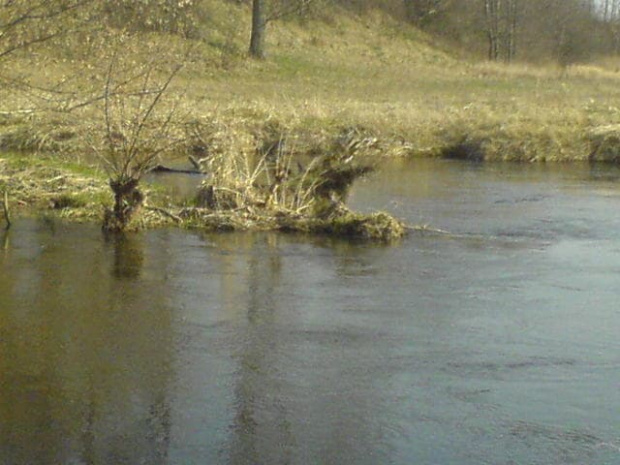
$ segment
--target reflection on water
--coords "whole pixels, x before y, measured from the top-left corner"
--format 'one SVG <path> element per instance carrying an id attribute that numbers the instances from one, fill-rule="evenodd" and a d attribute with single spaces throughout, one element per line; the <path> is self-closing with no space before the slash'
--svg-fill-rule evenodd
<path id="1" fill-rule="evenodd" d="M 2 297 L 2 311 L 0 315 L 1 370 L 0 427 L 0 463 L 14 464 L 39 463 L 165 463 L 170 431 L 168 394 L 170 379 L 172 326 L 171 308 L 167 305 L 163 286 L 133 287 L 130 281 L 118 282 L 118 277 L 136 277 L 135 243 L 117 241 L 111 254 L 105 242 L 89 228 L 56 228 L 52 231 L 46 224 L 27 222 L 23 229 L 18 224 L 13 231 L 13 243 L 0 270 L 0 293 Z"/>
<path id="2" fill-rule="evenodd" d="M 104 237 L 105 242 L 113 247 L 114 253 L 114 265 L 112 271 L 112 276 L 122 281 L 125 279 L 130 280 L 139 278 L 142 269 L 144 257 L 143 244 L 142 238 L 132 235 L 106 234 Z"/>
<path id="3" fill-rule="evenodd" d="M 277 365 L 272 358 L 276 352 L 277 336 L 274 332 L 278 317 L 273 299 L 278 287 L 281 269 L 281 260 L 277 251 L 276 236 L 268 236 L 262 245 L 257 244 L 258 240 L 252 235 L 244 246 L 248 254 L 247 261 L 247 329 L 235 356 L 239 369 L 235 376 L 234 399 L 235 416 L 231 428 L 233 435 L 231 447 L 231 463 L 259 463 L 264 460 L 273 463 L 282 463 L 281 459 L 287 455 L 286 451 L 272 450 L 271 444 L 261 440 L 261 410 L 264 405 L 270 405 L 273 417 L 268 424 L 274 430 L 269 434 L 281 438 L 283 444 L 290 444 L 290 436 L 286 408 L 279 400 L 281 389 L 277 383 L 271 382 L 269 374 Z M 273 454 L 272 460 L 266 460 Z M 263 253 L 257 253 L 261 248 Z"/>
<path id="4" fill-rule="evenodd" d="M 617 425 L 620 347 L 617 341 L 620 256 L 620 219 L 612 215 L 618 189 L 615 169 L 567 168 L 397 161 L 355 188 L 351 202 L 359 208 L 387 208 L 413 222 L 425 222 L 456 233 L 452 236 L 415 236 L 394 247 L 372 246 L 328 239 L 268 234 L 197 234 L 167 230 L 123 236 L 104 236 L 98 228 L 22 219 L 0 241 L 0 464 L 258 464 L 400 464 L 619 463 L 620 453 Z"/>
<path id="5" fill-rule="evenodd" d="M 0 236 L 0 242 L 2 251 L 6 252 L 9 248 L 10 244 L 10 230 L 9 228 L 5 228 L 2 232 Z"/>

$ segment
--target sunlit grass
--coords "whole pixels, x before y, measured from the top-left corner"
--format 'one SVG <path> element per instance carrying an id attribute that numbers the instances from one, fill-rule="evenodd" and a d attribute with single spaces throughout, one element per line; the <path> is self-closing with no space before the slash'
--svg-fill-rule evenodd
<path id="1" fill-rule="evenodd" d="M 432 45 L 432 40 L 421 32 L 377 13 L 362 17 L 336 16 L 330 21 L 289 21 L 270 24 L 268 31 L 268 59 L 262 63 L 244 57 L 249 26 L 249 10 L 238 5 L 209 2 L 212 17 L 222 19 L 221 27 L 214 22 L 201 40 L 185 42 L 178 38 L 153 34 L 137 35 L 125 42 L 123 52 L 128 63 L 160 52 L 163 62 L 185 61 L 185 67 L 173 85 L 184 96 L 182 112 L 190 119 L 212 127 L 228 150 L 252 150 L 261 143 L 261 127 L 276 121 L 288 132 L 304 140 L 332 137 L 348 126 L 362 128 L 384 141 L 386 154 L 419 156 L 440 155 L 447 147 L 466 139 L 475 141 L 484 148 L 487 159 L 556 160 L 583 159 L 587 156 L 587 133 L 600 125 L 620 124 L 620 76 L 618 63 L 604 59 L 595 65 L 581 65 L 564 69 L 557 66 L 509 65 L 461 61 Z M 96 42 L 101 52 L 95 57 L 74 49 L 69 59 L 61 59 L 64 52 L 56 50 L 37 58 L 45 64 L 45 75 L 37 76 L 41 81 L 73 76 L 66 83 L 87 91 L 99 87 L 106 60 L 100 59 L 111 54 L 105 39 Z M 0 131 L 22 137 L 28 147 L 56 140 L 45 134 L 59 129 L 46 126 L 45 115 L 0 126 Z M 79 134 L 82 126 L 91 124 L 95 113 L 84 107 L 63 121 Z M 80 137 L 68 144 L 56 144 L 53 149 L 80 154 Z M 17 69 L 25 68 L 27 61 L 17 61 Z M 78 79 L 71 74 L 76 68 L 81 70 Z M 25 108 L 33 102 L 22 102 Z M 4 100 L 6 106 L 15 101 Z"/>

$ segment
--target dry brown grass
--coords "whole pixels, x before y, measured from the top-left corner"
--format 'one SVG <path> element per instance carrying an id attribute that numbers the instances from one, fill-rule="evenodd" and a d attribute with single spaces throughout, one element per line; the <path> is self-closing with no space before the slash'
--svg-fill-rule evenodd
<path id="1" fill-rule="evenodd" d="M 488 160 L 545 161 L 586 160 L 597 146 L 598 128 L 620 124 L 620 76 L 618 64 L 612 60 L 567 68 L 463 62 L 433 47 L 428 37 L 378 13 L 363 17 L 337 16 L 330 21 L 284 22 L 270 24 L 268 34 L 268 61 L 260 62 L 245 58 L 249 21 L 249 10 L 232 2 L 208 2 L 212 21 L 201 40 L 188 41 L 152 33 L 123 36 L 123 66 L 142 65 L 147 57 L 158 56 L 171 67 L 181 62 L 185 66 L 171 86 L 179 112 L 189 116 L 174 129 L 186 140 L 176 156 L 208 152 L 205 168 L 211 175 L 210 185 L 217 190 L 213 207 L 244 206 L 272 202 L 273 211 L 281 209 L 300 214 L 315 207 L 306 201 L 313 197 L 298 173 L 294 184 L 266 194 L 255 185 L 273 182 L 263 168 L 268 164 L 259 150 L 284 135 L 291 150 L 278 163 L 290 170 L 299 156 L 323 156 L 334 152 L 334 143 L 347 131 L 355 130 L 361 140 L 373 141 L 358 153 L 375 159 L 384 156 L 445 156 Z M 16 76 L 30 74 L 33 87 L 21 93 L 0 88 L 0 148 L 52 152 L 66 159 L 89 160 L 91 150 L 86 136 L 103 123 L 97 116 L 97 105 L 83 105 L 105 85 L 106 58 L 115 52 L 110 39 L 117 33 L 108 29 L 86 40 L 77 36 L 68 37 L 63 47 L 49 47 L 36 55 L 15 56 L 10 64 Z M 604 152 L 614 154 L 615 149 L 607 137 Z"/>
<path id="2" fill-rule="evenodd" d="M 600 159 L 617 160 L 620 118 L 620 74 L 613 60 L 567 68 L 462 62 L 433 47 L 428 37 L 378 13 L 361 18 L 338 16 L 332 22 L 311 21 L 303 24 L 293 21 L 270 24 L 268 38 L 269 59 L 261 63 L 245 58 L 249 12 L 237 4 L 212 1 L 212 31 L 194 42 L 155 34 L 123 35 L 122 68 L 143 67 L 147 57 L 157 56 L 165 65 L 158 72 L 164 77 L 177 63 L 185 66 L 169 90 L 179 113 L 188 117 L 169 127 L 185 141 L 174 153 L 161 153 L 164 157 L 197 155 L 210 176 L 202 190 L 201 205 L 190 208 L 155 204 L 141 213 L 142 224 L 181 224 L 216 229 L 274 229 L 376 238 L 399 237 L 406 230 L 401 223 L 385 215 L 359 216 L 318 193 L 326 174 L 335 167 L 323 164 L 331 155 L 376 160 L 383 156 L 426 156 L 538 162 L 588 159 L 596 151 Z M 92 134 L 105 129 L 97 96 L 105 86 L 108 59 L 118 52 L 116 31 L 107 30 L 87 40 L 73 35 L 62 48 L 49 47 L 36 55 L 15 56 L 10 64 L 16 76 L 29 75 L 32 87 L 21 87 L 22 92 L 0 88 L 0 149 L 52 153 L 65 162 L 92 162 Z M 41 202 L 67 215 L 101 214 L 101 201 L 93 202 L 107 186 L 100 180 L 93 184 L 77 175 L 70 175 L 24 164 L 20 175 L 6 164 L 0 166 L 0 192 L 10 178 L 22 180 L 9 187 L 13 205 Z M 73 199 L 65 186 L 92 192 L 86 199 Z M 28 194 L 47 184 L 45 179 L 55 179 L 37 200 Z M 268 150 L 285 140 L 287 150 Z"/>
<path id="3" fill-rule="evenodd" d="M 126 37 L 124 44 L 125 60 L 128 64 L 159 53 L 166 62 L 184 61 L 186 66 L 173 86 L 186 94 L 182 109 L 198 120 L 214 122 L 218 132 L 229 131 L 222 139 L 254 137 L 256 127 L 274 121 L 294 137 L 310 141 L 333 137 L 346 127 L 364 127 L 378 138 L 386 155 L 439 156 L 460 140 L 473 140 L 484 149 L 484 159 L 555 160 L 578 160 L 587 157 L 587 133 L 597 126 L 620 123 L 620 76 L 612 63 L 567 68 L 461 62 L 432 47 L 427 37 L 379 14 L 362 18 L 338 17 L 330 24 L 323 22 L 298 23 L 294 21 L 269 25 L 269 58 L 265 63 L 244 59 L 246 34 L 243 25 L 249 25 L 248 11 L 229 4 L 222 10 L 213 2 L 213 17 L 229 18 L 206 41 L 184 42 L 179 39 L 151 34 Z M 51 55 L 38 57 L 47 72 L 38 80 L 65 78 L 66 87 L 78 88 L 86 95 L 102 83 L 103 65 L 86 54 L 75 52 L 70 60 Z M 75 128 L 93 117 L 88 108 L 75 109 L 67 124 Z M 92 45 L 104 55 L 111 53 L 105 36 Z M 47 116 L 30 118 L 35 126 L 58 131 L 44 124 Z M 72 69 L 85 70 L 76 82 L 72 76 Z M 235 18 L 242 27 L 237 30 L 227 26 Z M 30 108 L 35 102 L 30 98 L 20 106 Z M 44 134 L 34 140 L 54 141 Z M 80 101 L 79 92 L 73 99 L 74 104 Z"/>
<path id="4" fill-rule="evenodd" d="M 76 169 L 67 164 L 63 164 L 33 155 L 6 155 L 0 161 L 0 192 L 6 192 L 9 198 L 12 210 L 17 214 L 32 212 L 34 210 L 47 210 L 54 211 L 61 216 L 70 216 L 75 219 L 99 219 L 102 211 L 102 204 L 107 197 L 108 189 L 104 179 L 93 170 L 86 172 Z"/>

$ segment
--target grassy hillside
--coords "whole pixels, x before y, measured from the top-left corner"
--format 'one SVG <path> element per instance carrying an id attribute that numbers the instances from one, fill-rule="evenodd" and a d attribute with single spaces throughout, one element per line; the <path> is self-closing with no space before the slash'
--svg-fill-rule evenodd
<path id="1" fill-rule="evenodd" d="M 4 67 L 31 77 L 34 83 L 46 88 L 62 81 L 58 89 L 75 94 L 73 104 L 101 91 L 110 57 L 118 53 L 127 66 L 158 55 L 164 67 L 180 61 L 186 65 L 174 83 L 175 90 L 183 93 L 184 120 L 200 126 L 200 134 L 222 150 L 253 150 L 276 132 L 296 141 L 300 151 L 325 149 L 340 134 L 353 131 L 360 138 L 372 142 L 373 154 L 412 156 L 447 156 L 495 160 L 585 160 L 593 150 L 592 133 L 601 133 L 599 127 L 620 124 L 620 75 L 610 62 L 604 67 L 541 68 L 522 65 L 505 66 L 457 59 L 415 28 L 377 11 L 360 16 L 337 10 L 325 12 L 315 19 L 280 21 L 268 24 L 268 60 L 256 61 L 246 57 L 250 20 L 249 7 L 230 2 L 212 1 L 204 16 L 199 34 L 191 40 L 160 33 L 137 32 L 123 39 L 122 48 L 112 44 L 117 42 L 117 31 L 109 29 L 73 35 L 37 51 L 13 56 Z M 89 151 L 80 134 L 93 125 L 102 124 L 94 104 L 65 113 L 45 111 L 44 91 L 20 93 L 5 87 L 0 100 L 0 147 L 5 149 L 34 148 L 79 154 Z"/>

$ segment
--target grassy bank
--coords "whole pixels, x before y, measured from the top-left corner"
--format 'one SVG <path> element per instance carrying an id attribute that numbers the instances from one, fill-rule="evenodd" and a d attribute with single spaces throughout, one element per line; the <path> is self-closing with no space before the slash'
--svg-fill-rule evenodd
<path id="1" fill-rule="evenodd" d="M 182 62 L 184 67 L 173 83 L 172 94 L 180 116 L 174 131 L 182 142 L 163 158 L 193 155 L 253 157 L 277 141 L 286 140 L 287 153 L 305 160 L 343 149 L 357 159 L 377 159 L 384 156 L 441 157 L 494 161 L 560 162 L 589 160 L 620 161 L 620 61 L 568 68 L 496 65 L 459 59 L 432 43 L 424 34 L 387 16 L 371 13 L 361 17 L 340 12 L 329 19 L 270 23 L 267 61 L 249 60 L 245 54 L 250 21 L 248 9 L 233 3 L 213 3 L 209 33 L 195 41 L 154 33 L 137 33 L 123 38 L 120 60 L 130 69 L 155 55 L 164 63 Z M 72 35 L 61 45 L 48 44 L 36 54 L 15 55 L 6 63 L 17 75 L 30 74 L 34 86 L 21 93 L 5 86 L 0 91 L 0 151 L 30 153 L 20 157 L 1 155 L 0 172 L 4 179 L 35 181 L 42 194 L 37 200 L 29 199 L 30 186 L 10 186 L 15 204 L 62 205 L 73 202 L 75 217 L 92 215 L 92 203 L 100 202 L 107 185 L 101 169 L 79 174 L 95 165 L 92 153 L 94 128 L 103 126 L 100 102 L 82 105 L 102 90 L 109 61 L 101 57 L 119 56 L 115 31 L 105 31 L 88 38 Z M 179 222 L 156 211 L 170 207 L 162 200 L 147 214 L 161 222 Z M 64 200 L 50 199 L 64 193 L 63 182 L 69 179 L 79 195 L 67 192 Z M 299 229 L 328 231 L 331 226 L 298 222 Z M 186 218 L 209 217 L 195 212 Z M 258 222 L 248 214 L 246 225 Z M 276 227 L 291 228 L 284 220 Z M 228 221 L 239 226 L 240 217 Z M 262 226 L 274 225 L 271 217 Z"/>
<path id="2" fill-rule="evenodd" d="M 342 14 L 329 21 L 271 23 L 268 33 L 268 61 L 252 61 L 245 56 L 247 27 L 233 29 L 233 24 L 249 26 L 248 10 L 229 4 L 214 15 L 210 39 L 190 41 L 156 34 L 137 34 L 122 43 L 127 62 L 136 62 L 160 53 L 164 62 L 181 61 L 186 65 L 173 85 L 183 93 L 183 111 L 192 121 L 210 126 L 223 151 L 226 145 L 257 144 L 263 127 L 277 125 L 301 144 L 316 145 L 352 127 L 375 139 L 382 155 L 469 157 L 488 160 L 551 161 L 585 160 L 592 153 L 590 134 L 602 126 L 620 124 L 620 64 L 609 61 L 602 66 L 544 67 L 497 65 L 460 60 L 432 45 L 426 36 L 407 25 L 384 16 L 370 14 L 362 18 Z M 24 94 L 17 98 L 12 90 L 5 90 L 0 110 L 0 148 L 57 150 L 82 156 L 88 149 L 80 137 L 72 137 L 97 120 L 90 107 L 74 110 L 70 114 L 42 111 L 36 96 Z M 109 62 L 95 58 L 74 39 L 61 50 L 52 48 L 33 57 L 16 57 L 11 65 L 23 73 L 33 66 L 46 72 L 34 78 L 36 84 L 65 79 L 65 87 L 87 92 L 102 86 L 103 71 Z M 112 55 L 108 35 L 90 47 L 97 47 L 99 58 Z"/>

